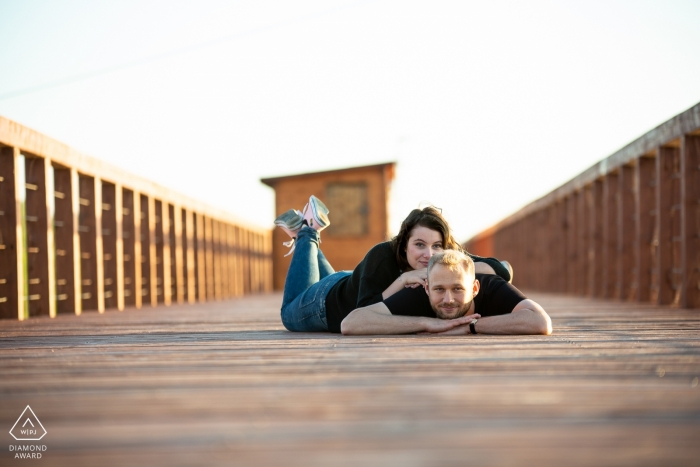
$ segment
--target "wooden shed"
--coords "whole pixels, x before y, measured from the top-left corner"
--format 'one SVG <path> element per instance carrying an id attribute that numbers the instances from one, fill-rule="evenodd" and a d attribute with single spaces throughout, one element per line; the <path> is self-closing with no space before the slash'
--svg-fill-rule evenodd
<path id="1" fill-rule="evenodd" d="M 323 201 L 329 209 L 330 226 L 322 232 L 322 251 L 336 271 L 354 269 L 372 246 L 387 239 L 389 235 L 388 214 L 389 189 L 394 176 L 395 163 L 390 162 L 375 165 L 356 167 L 312 173 L 267 178 L 260 180 L 275 190 L 275 200 L 276 216 L 290 209 L 302 210 L 311 195 L 315 195 Z M 273 236 L 273 287 L 277 290 L 282 290 L 292 256 L 284 257 L 288 249 L 281 244 L 290 238 L 280 229 L 275 229 Z"/>

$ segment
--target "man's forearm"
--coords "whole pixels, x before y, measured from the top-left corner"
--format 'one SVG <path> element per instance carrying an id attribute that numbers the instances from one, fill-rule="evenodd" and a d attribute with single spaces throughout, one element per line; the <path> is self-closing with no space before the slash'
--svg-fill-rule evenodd
<path id="1" fill-rule="evenodd" d="M 341 326 L 341 332 L 345 335 L 366 335 L 389 334 L 407 334 L 421 332 L 427 330 L 426 321 L 432 319 L 423 317 L 386 315 L 366 308 L 355 310 L 342 321 Z"/>
<path id="2" fill-rule="evenodd" d="M 531 309 L 524 309 L 505 315 L 481 318 L 476 322 L 475 329 L 478 334 L 528 335 L 537 334 L 549 335 L 552 332 L 551 321 L 549 317 L 543 310 Z"/>

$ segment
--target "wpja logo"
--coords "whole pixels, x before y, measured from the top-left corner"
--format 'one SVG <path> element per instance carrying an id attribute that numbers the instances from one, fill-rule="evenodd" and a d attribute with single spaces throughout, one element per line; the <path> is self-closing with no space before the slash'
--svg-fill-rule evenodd
<path id="1" fill-rule="evenodd" d="M 47 432 L 29 405 L 28 405 L 22 413 L 12 428 L 9 433 L 18 441 L 37 441 L 42 439 L 47 433 Z M 17 445 L 10 445 L 8 450 L 16 452 L 14 458 L 27 459 L 40 459 L 42 455 L 48 448 L 44 445 L 28 444 L 26 445 L 21 444 Z"/>

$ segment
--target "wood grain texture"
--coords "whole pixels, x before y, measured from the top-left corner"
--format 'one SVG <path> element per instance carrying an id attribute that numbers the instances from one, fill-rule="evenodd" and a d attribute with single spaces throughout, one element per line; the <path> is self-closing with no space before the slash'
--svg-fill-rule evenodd
<path id="1" fill-rule="evenodd" d="M 285 332 L 279 320 L 280 294 L 270 294 L 208 304 L 182 305 L 147 310 L 43 317 L 22 322 L 0 321 L 0 418 L 9 429 L 28 403 L 49 433 L 40 443 L 48 446 L 41 463 L 54 466 L 189 465 L 390 465 L 413 466 L 514 465 L 627 465 L 632 466 L 697 465 L 700 454 L 700 310 L 658 308 L 648 305 L 548 295 L 533 295 L 552 315 L 555 332 L 552 336 L 477 336 L 434 338 L 421 336 L 363 337 Z M 9 464 L 11 453 L 2 449 L 0 464 Z"/>

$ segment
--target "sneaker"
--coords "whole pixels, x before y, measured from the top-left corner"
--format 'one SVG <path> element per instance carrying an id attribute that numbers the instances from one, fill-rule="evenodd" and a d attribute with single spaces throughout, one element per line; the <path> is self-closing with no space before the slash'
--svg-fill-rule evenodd
<path id="1" fill-rule="evenodd" d="M 514 271 L 512 265 L 507 261 L 500 261 L 503 266 L 507 269 L 510 275 L 510 280 L 507 282 L 512 283 Z"/>
<path id="2" fill-rule="evenodd" d="M 303 221 L 302 213 L 294 209 L 290 209 L 279 216 L 275 219 L 274 224 L 282 229 L 290 236 L 291 240 L 283 243 L 284 246 L 291 248 L 285 257 L 291 255 L 295 248 L 295 240 L 298 232 L 303 225 L 302 221 Z"/>
<path id="3" fill-rule="evenodd" d="M 330 221 L 328 217 L 329 210 L 328 209 L 323 202 L 316 197 L 311 195 L 309 202 L 305 207 L 303 213 L 303 220 L 305 224 L 319 232 L 330 225 Z"/>

